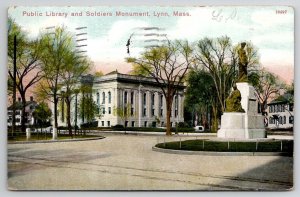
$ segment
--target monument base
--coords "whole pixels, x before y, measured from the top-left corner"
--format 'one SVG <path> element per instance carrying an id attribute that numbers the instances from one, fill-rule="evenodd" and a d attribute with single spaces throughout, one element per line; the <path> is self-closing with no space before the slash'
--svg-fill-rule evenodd
<path id="1" fill-rule="evenodd" d="M 218 137 L 223 138 L 232 138 L 245 139 L 266 138 L 266 132 L 264 126 L 264 118 L 262 115 L 258 115 L 236 112 L 226 112 L 222 115 L 221 120 L 221 127 L 217 134 Z"/>

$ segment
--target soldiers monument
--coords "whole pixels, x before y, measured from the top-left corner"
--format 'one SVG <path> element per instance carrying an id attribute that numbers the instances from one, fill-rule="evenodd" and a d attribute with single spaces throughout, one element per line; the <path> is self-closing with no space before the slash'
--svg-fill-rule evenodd
<path id="1" fill-rule="evenodd" d="M 258 113 L 258 102 L 255 93 L 254 87 L 248 83 L 247 71 L 248 59 L 245 49 L 246 44 L 244 41 L 238 51 L 239 59 L 238 65 L 239 67 L 239 72 L 238 76 L 237 83 L 233 85 L 233 90 L 229 96 L 226 100 L 226 109 L 221 118 L 221 127 L 218 131 L 217 136 L 221 138 L 253 139 L 260 138 L 266 138 L 266 134 L 264 124 L 264 117 Z"/>

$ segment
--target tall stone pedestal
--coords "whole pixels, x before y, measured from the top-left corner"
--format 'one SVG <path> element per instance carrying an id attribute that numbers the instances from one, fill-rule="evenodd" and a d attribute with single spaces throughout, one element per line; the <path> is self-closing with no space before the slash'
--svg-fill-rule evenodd
<path id="1" fill-rule="evenodd" d="M 230 138 L 249 139 L 262 138 L 266 138 L 266 134 L 264 124 L 264 117 L 258 113 L 258 104 L 257 99 L 255 95 L 255 91 L 253 86 L 252 86 L 247 83 L 237 83 L 237 89 L 240 91 L 242 100 L 241 101 L 242 108 L 245 110 L 245 113 L 235 112 L 226 112 L 222 115 L 221 120 L 221 127 L 217 134 L 218 137 L 223 138 Z"/>

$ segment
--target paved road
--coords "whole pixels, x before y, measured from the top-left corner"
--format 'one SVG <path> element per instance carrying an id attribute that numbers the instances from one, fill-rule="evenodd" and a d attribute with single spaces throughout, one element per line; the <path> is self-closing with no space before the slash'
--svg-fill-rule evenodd
<path id="1" fill-rule="evenodd" d="M 65 142 L 41 144 L 8 144 L 8 189 L 33 190 L 145 190 L 285 190 L 293 187 L 293 158 L 289 157 L 269 156 L 217 156 L 181 155 L 156 152 L 151 150 L 152 146 L 163 139 L 161 137 L 151 136 L 113 135 L 107 134 L 106 138 L 101 140 L 74 142 Z M 173 139 L 168 137 L 168 141 Z"/>

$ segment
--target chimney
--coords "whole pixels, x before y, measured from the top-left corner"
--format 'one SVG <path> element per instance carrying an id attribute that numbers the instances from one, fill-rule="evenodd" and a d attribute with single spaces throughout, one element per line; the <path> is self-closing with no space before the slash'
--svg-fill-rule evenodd
<path id="1" fill-rule="evenodd" d="M 33 99 L 33 96 L 30 96 L 30 100 L 32 103 Z"/>

